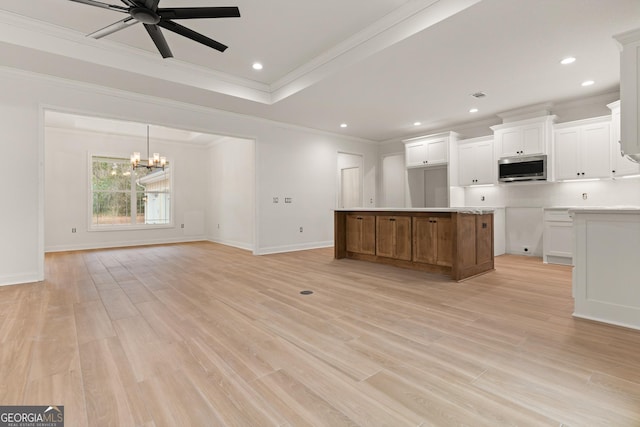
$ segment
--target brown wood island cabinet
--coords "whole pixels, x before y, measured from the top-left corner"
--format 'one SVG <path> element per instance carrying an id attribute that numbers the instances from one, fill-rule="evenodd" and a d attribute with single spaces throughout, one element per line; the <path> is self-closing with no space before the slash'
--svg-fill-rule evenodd
<path id="1" fill-rule="evenodd" d="M 392 209 L 335 210 L 335 258 L 347 258 L 384 263 L 400 267 L 417 269 L 437 273 L 450 275 L 454 280 L 460 280 L 494 269 L 493 242 L 493 215 L 492 211 L 460 208 L 438 208 L 436 209 Z"/>

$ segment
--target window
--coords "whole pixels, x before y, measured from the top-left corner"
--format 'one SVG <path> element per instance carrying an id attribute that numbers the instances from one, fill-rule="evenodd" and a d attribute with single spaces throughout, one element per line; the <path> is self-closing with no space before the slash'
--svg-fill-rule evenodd
<path id="1" fill-rule="evenodd" d="M 151 170 L 140 168 L 133 170 L 129 159 L 110 157 L 91 156 L 91 168 L 92 180 L 91 185 L 92 215 L 90 228 L 94 229 L 122 227 L 140 227 L 171 224 L 171 171 L 168 163 L 164 170 L 159 169 Z"/>

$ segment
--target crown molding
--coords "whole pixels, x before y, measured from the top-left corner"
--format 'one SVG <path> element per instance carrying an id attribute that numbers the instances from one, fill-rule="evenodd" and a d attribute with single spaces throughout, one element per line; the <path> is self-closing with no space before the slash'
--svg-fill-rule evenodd
<path id="1" fill-rule="evenodd" d="M 0 11 L 0 42 L 6 43 L 46 52 L 124 71 L 134 73 L 268 105 L 273 104 L 294 94 L 353 64 L 436 24 L 482 0 L 411 0 L 379 20 L 284 76 L 272 84 L 267 84 L 234 76 L 181 61 L 175 58 L 161 59 L 157 54 L 104 39 L 97 40 L 75 31 L 5 11 Z"/>
<path id="2" fill-rule="evenodd" d="M 4 11 L 0 11 L 0 42 L 16 45 L 134 73 L 156 78 L 265 104 L 271 104 L 270 89 L 268 85 L 251 80 L 240 78 L 180 61 L 174 58 L 161 59 L 156 54 L 103 39 L 98 40 L 86 36 L 78 32 Z"/>

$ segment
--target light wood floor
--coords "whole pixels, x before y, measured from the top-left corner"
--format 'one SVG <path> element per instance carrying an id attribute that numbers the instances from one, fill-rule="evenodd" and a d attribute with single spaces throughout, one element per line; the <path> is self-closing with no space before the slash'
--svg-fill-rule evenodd
<path id="1" fill-rule="evenodd" d="M 239 250 L 209 243 L 51 254 L 46 256 L 46 282 L 0 288 L 0 405 L 39 404 L 64 404 L 68 426 L 309 426 L 437 426 L 456 425 L 479 426 L 640 426 L 640 332 L 571 318 L 570 268 L 545 265 L 538 258 L 498 256 L 494 272 L 458 284 L 445 277 L 353 260 L 334 260 L 330 249 L 256 257 Z M 299 295 L 308 288 L 314 295 Z"/>

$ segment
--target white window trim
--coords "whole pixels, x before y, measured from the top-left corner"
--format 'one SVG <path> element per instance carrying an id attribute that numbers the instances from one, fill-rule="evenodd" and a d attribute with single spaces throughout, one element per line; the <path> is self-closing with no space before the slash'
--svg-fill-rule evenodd
<path id="1" fill-rule="evenodd" d="M 166 224 L 141 224 L 119 225 L 93 225 L 93 199 L 92 176 L 92 165 L 94 157 L 103 157 L 120 158 L 126 161 L 129 157 L 120 153 L 117 154 L 111 153 L 91 152 L 87 152 L 87 232 L 132 231 L 150 230 L 167 229 L 172 229 L 177 228 L 174 219 L 175 206 L 174 191 L 175 167 L 171 158 L 166 158 L 171 168 L 170 191 L 171 200 L 170 209 L 170 222 Z"/>

